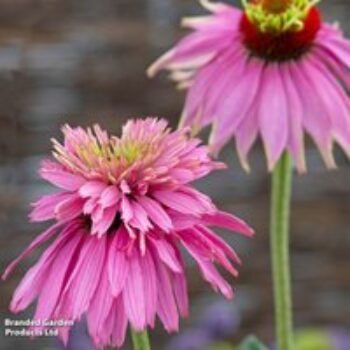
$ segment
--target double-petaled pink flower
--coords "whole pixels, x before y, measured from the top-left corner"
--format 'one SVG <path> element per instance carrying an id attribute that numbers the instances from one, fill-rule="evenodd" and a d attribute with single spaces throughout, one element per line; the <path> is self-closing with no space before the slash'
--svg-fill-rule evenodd
<path id="1" fill-rule="evenodd" d="M 210 142 L 212 150 L 217 152 L 234 136 L 243 167 L 249 170 L 247 156 L 258 135 L 263 140 L 270 171 L 285 150 L 291 153 L 299 171 L 305 171 L 304 132 L 311 136 L 318 147 L 328 167 L 335 167 L 332 151 L 333 140 L 350 156 L 350 105 L 348 92 L 350 79 L 350 41 L 346 40 L 337 26 L 324 23 L 315 4 L 318 0 L 261 0 L 243 1 L 244 11 L 222 3 L 204 0 L 200 2 L 213 14 L 207 16 L 184 19 L 183 24 L 193 30 L 173 48 L 153 64 L 148 71 L 150 77 L 162 69 L 171 70 L 171 76 L 181 87 L 189 88 L 182 118 L 182 125 L 190 125 L 197 129 L 213 124 Z"/>
<path id="2" fill-rule="evenodd" d="M 165 120 L 149 119 L 129 121 L 124 127 L 121 138 L 111 137 L 97 125 L 92 129 L 64 127 L 64 145 L 53 140 L 55 161 L 45 160 L 40 169 L 40 176 L 58 188 L 55 193 L 44 196 L 35 203 L 30 217 L 32 221 L 54 220 L 55 224 L 38 236 L 22 254 L 8 267 L 3 276 L 5 278 L 19 262 L 45 241 L 56 235 L 56 239 L 44 252 L 37 263 L 28 271 L 15 292 L 10 307 L 13 312 L 20 312 L 38 298 L 34 319 L 56 319 L 77 320 L 86 315 L 90 335 L 98 348 L 110 344 L 119 346 L 123 344 L 128 323 L 137 331 L 154 326 L 156 314 L 168 332 L 178 330 L 179 315 L 186 316 L 188 312 L 188 302 L 185 266 L 179 246 L 183 246 L 196 261 L 205 280 L 229 299 L 233 296 L 232 287 L 221 277 L 214 263 L 219 264 L 236 277 L 237 272 L 232 263 L 238 264 L 240 260 L 232 249 L 208 227 L 218 226 L 250 236 L 253 232 L 244 222 L 230 214 L 218 210 L 209 198 L 192 187 L 191 182 L 206 175 L 213 170 L 222 168 L 223 164 L 210 160 L 206 146 L 200 145 L 200 140 L 189 138 L 186 128 L 171 133 Z M 60 336 L 65 342 L 68 338 L 70 327 L 59 328 Z"/>

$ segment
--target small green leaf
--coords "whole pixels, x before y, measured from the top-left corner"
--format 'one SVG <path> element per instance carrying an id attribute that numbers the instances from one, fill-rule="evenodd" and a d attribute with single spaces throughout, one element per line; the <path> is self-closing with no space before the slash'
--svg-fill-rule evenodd
<path id="1" fill-rule="evenodd" d="M 242 343 L 239 348 L 239 350 L 268 350 L 266 346 L 261 343 L 255 336 L 248 336 Z"/>

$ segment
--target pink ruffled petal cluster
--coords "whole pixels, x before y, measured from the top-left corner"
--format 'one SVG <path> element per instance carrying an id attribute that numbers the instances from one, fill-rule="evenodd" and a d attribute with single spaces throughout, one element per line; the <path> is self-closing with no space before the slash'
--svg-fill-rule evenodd
<path id="1" fill-rule="evenodd" d="M 193 31 L 153 64 L 148 71 L 150 77 L 162 69 L 171 70 L 171 78 L 177 82 L 179 88 L 189 88 L 182 116 L 182 124 L 197 129 L 213 124 L 210 142 L 211 150 L 217 152 L 234 136 L 241 163 L 245 169 L 249 170 L 247 156 L 257 138 L 261 137 L 266 153 L 269 168 L 271 171 L 283 152 L 287 150 L 292 155 L 298 170 L 302 172 L 306 170 L 304 146 L 304 132 L 311 136 L 318 148 L 327 166 L 331 168 L 335 166 L 332 150 L 334 140 L 350 157 L 350 104 L 348 91 L 350 87 L 350 43 L 336 26 L 323 23 L 307 52 L 299 57 L 281 61 L 269 61 L 255 55 L 246 47 L 240 26 L 244 12 L 231 6 L 218 2 L 200 1 L 212 14 L 208 16 L 184 19 L 183 24 Z"/>
<path id="2" fill-rule="evenodd" d="M 40 176 L 59 189 L 56 193 L 44 196 L 34 204 L 34 208 L 30 216 L 32 221 L 55 220 L 56 223 L 36 238 L 24 252 L 5 270 L 4 279 L 21 260 L 50 238 L 57 236 L 38 261 L 26 274 L 14 294 L 10 307 L 13 312 L 18 312 L 26 308 L 37 298 L 35 319 L 53 319 L 80 320 L 84 315 L 87 320 L 89 332 L 97 347 L 109 345 L 119 346 L 123 344 L 128 323 L 137 332 L 153 326 L 157 315 L 168 332 L 178 330 L 180 316 L 188 315 L 188 300 L 185 266 L 179 246 L 184 247 L 196 261 L 204 279 L 227 298 L 233 298 L 232 287 L 220 274 L 214 264 L 220 265 L 236 277 L 237 273 L 235 265 L 241 263 L 233 249 L 211 230 L 211 226 L 221 227 L 250 236 L 253 232 L 244 222 L 232 215 L 218 210 L 209 198 L 192 187 L 191 182 L 204 176 L 213 170 L 222 168 L 223 164 L 210 160 L 206 146 L 200 145 L 200 140 L 189 138 L 187 129 L 171 132 L 164 120 L 149 118 L 130 121 L 124 126 L 121 138 L 111 137 L 98 126 L 88 129 L 64 127 L 64 145 L 53 140 L 55 161 L 49 160 L 44 161 L 40 170 Z M 66 343 L 69 335 L 69 327 L 59 328 L 60 336 Z"/>

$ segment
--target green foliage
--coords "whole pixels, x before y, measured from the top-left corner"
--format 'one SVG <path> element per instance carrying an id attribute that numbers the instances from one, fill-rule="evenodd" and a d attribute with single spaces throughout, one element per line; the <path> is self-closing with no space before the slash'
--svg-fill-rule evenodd
<path id="1" fill-rule="evenodd" d="M 208 350 L 234 350 L 237 349 L 230 344 L 231 343 L 225 342 L 219 342 L 221 343 L 216 343 L 210 346 Z"/>
<path id="2" fill-rule="evenodd" d="M 311 329 L 307 330 L 299 331 L 295 339 L 295 345 L 297 350 L 332 350 L 333 348 L 330 340 L 326 333 L 318 330 Z"/>
<path id="3" fill-rule="evenodd" d="M 241 344 L 238 349 L 239 350 L 268 350 L 266 346 L 261 343 L 256 337 L 252 336 L 248 336 Z"/>
<path id="4" fill-rule="evenodd" d="M 323 331 L 311 328 L 302 330 L 296 333 L 295 340 L 295 350 L 334 350 L 334 346 L 333 346 L 329 337 L 327 333 Z M 212 344 L 205 350 L 269 350 L 259 339 L 252 335 L 245 338 L 240 345 L 234 346 L 227 342 L 221 342 Z"/>

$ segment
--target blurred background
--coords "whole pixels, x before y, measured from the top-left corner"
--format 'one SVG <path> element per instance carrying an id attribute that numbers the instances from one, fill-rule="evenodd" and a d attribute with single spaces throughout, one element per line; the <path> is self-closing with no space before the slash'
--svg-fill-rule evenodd
<path id="1" fill-rule="evenodd" d="M 165 116 L 174 127 L 181 112 L 184 95 L 176 90 L 164 75 L 149 81 L 145 74 L 146 67 L 184 33 L 178 26 L 181 16 L 204 13 L 196 0 L 0 0 L 0 271 L 16 257 L 46 225 L 28 224 L 27 217 L 30 203 L 51 188 L 38 178 L 37 171 L 39 161 L 50 153 L 50 137 L 61 139 L 60 128 L 63 123 L 86 126 L 98 122 L 112 133 L 119 133 L 121 124 L 129 117 L 144 115 Z M 327 172 L 312 144 L 307 151 L 309 174 L 295 177 L 294 182 L 292 223 L 292 257 L 294 288 L 294 313 L 297 327 L 320 327 L 350 329 L 350 166 L 342 153 L 336 149 L 339 170 Z M 240 216 L 253 225 L 257 233 L 251 241 L 221 232 L 237 249 L 244 261 L 239 279 L 235 281 L 236 297 L 233 304 L 240 319 L 240 326 L 231 334 L 224 335 L 236 342 L 249 333 L 255 333 L 267 344 L 273 343 L 273 311 L 270 272 L 268 231 L 269 180 L 261 148 L 257 146 L 251 156 L 252 172 L 248 175 L 240 168 L 232 142 L 220 156 L 229 164 L 228 170 L 215 173 L 198 183 L 198 188 L 211 195 L 219 206 Z M 38 251 L 25 261 L 6 282 L 0 282 L 0 309 L 1 321 L 0 350 L 30 350 L 55 349 L 58 345 L 50 338 L 31 339 L 4 337 L 3 319 L 10 316 L 8 307 L 11 295 L 24 272 L 40 256 Z M 190 319 L 181 322 L 182 330 L 193 328 L 205 308 L 220 299 L 201 279 L 194 265 L 190 262 L 188 273 L 192 305 Z M 322 5 L 326 19 L 339 21 L 346 33 L 350 34 L 349 12 L 350 4 L 347 0 L 324 0 Z M 153 349 L 167 349 L 170 337 L 159 326 L 152 334 Z M 30 311 L 17 316 L 22 319 L 31 316 Z M 80 344 L 71 349 L 89 349 Z"/>

